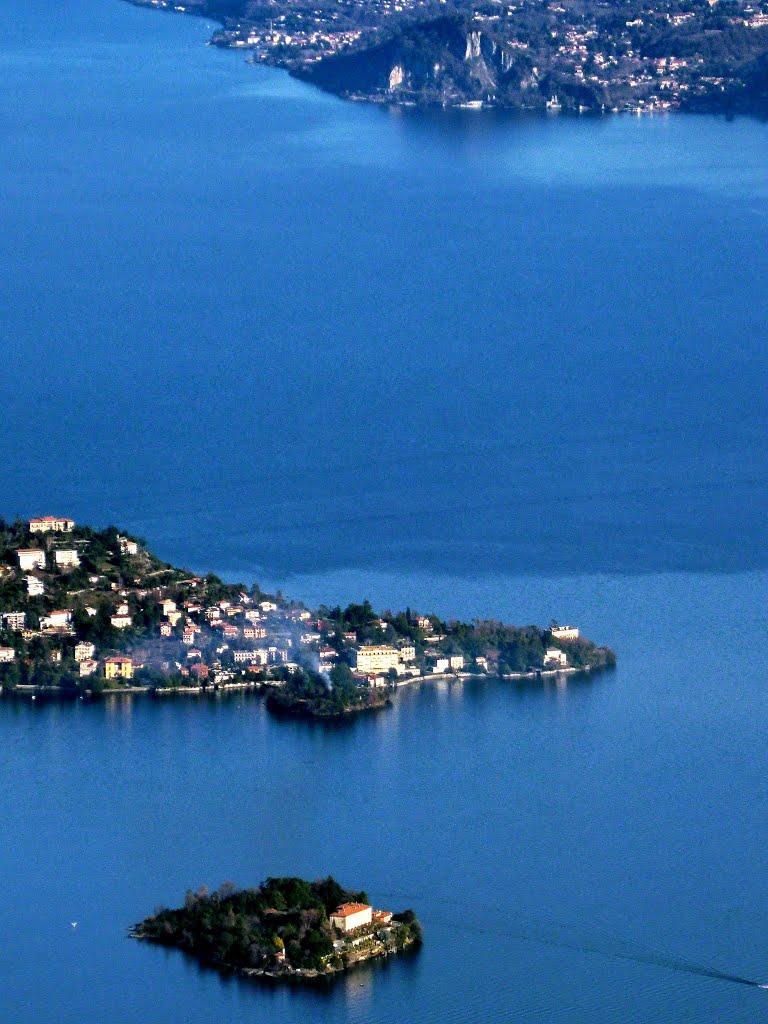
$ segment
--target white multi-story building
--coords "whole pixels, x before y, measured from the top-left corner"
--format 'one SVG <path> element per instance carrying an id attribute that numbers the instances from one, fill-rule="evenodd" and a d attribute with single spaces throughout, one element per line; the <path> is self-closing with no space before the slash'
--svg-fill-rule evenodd
<path id="1" fill-rule="evenodd" d="M 241 664 L 260 665 L 262 666 L 268 664 L 268 651 L 261 649 L 248 651 L 244 650 L 234 651 L 233 654 L 234 661 Z"/>
<path id="2" fill-rule="evenodd" d="M 414 644 L 410 643 L 404 643 L 399 645 L 399 655 L 401 662 L 406 663 L 414 661 L 416 658 L 416 649 Z"/>
<path id="3" fill-rule="evenodd" d="M 98 669 L 98 662 L 91 659 L 87 659 L 79 663 L 79 675 L 82 677 L 92 676 Z"/>
<path id="4" fill-rule="evenodd" d="M 564 625 L 566 626 L 553 626 L 550 630 L 553 638 L 562 641 L 571 641 L 579 638 L 579 629 L 574 626 Z"/>
<path id="5" fill-rule="evenodd" d="M 119 614 L 112 615 L 110 619 L 112 626 L 118 629 L 122 629 L 129 628 L 132 624 L 132 619 L 130 615 L 117 613 Z"/>
<path id="6" fill-rule="evenodd" d="M 355 653 L 357 671 L 365 673 L 374 673 L 382 671 L 387 671 L 392 668 L 397 668 L 400 663 L 400 654 L 397 648 L 386 645 L 368 645 L 359 647 Z"/>
<path id="7" fill-rule="evenodd" d="M 16 654 L 14 648 L 6 647 L 0 647 L 0 663 L 8 663 L 14 661 Z"/>
<path id="8" fill-rule="evenodd" d="M 464 668 L 465 660 L 463 655 L 453 655 L 449 657 L 449 666 L 451 670 L 458 671 L 462 670 Z"/>
<path id="9" fill-rule="evenodd" d="M 67 518 L 59 518 L 50 516 L 30 520 L 29 525 L 30 531 L 34 533 L 55 532 L 67 533 L 72 531 L 75 526 L 74 520 Z"/>
<path id="10" fill-rule="evenodd" d="M 138 543 L 127 538 L 126 537 L 118 536 L 117 540 L 122 554 L 130 556 L 134 556 L 138 554 Z"/>
<path id="11" fill-rule="evenodd" d="M 85 661 L 92 659 L 95 651 L 95 646 L 91 643 L 82 641 L 75 646 L 74 653 L 75 661 L 79 663 Z"/>
<path id="12" fill-rule="evenodd" d="M 45 589 L 43 582 L 32 576 L 28 576 L 24 578 L 28 594 L 31 597 L 35 597 L 44 595 Z"/>
<path id="13" fill-rule="evenodd" d="M 54 552 L 55 564 L 61 567 L 75 567 L 80 565 L 80 558 L 78 552 L 73 549 L 59 549 Z"/>
<path id="14" fill-rule="evenodd" d="M 17 554 L 20 569 L 24 571 L 32 570 L 38 568 L 45 569 L 45 552 L 40 549 L 18 549 Z"/>
<path id="15" fill-rule="evenodd" d="M 15 611 L 3 613 L 1 617 L 5 628 L 16 631 L 20 631 L 24 629 L 26 620 L 26 612 Z"/>
<path id="16" fill-rule="evenodd" d="M 60 629 L 69 627 L 72 615 L 71 611 L 67 610 L 52 611 L 48 616 L 41 617 L 40 622 L 41 629 Z"/>
<path id="17" fill-rule="evenodd" d="M 330 924 L 339 931 L 346 933 L 371 924 L 374 910 L 371 906 L 358 903 L 345 903 L 338 907 L 330 917 Z"/>

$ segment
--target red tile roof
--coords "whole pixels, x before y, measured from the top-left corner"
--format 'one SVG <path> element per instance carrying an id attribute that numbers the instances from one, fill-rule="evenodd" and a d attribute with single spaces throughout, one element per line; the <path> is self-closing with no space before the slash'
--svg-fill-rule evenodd
<path id="1" fill-rule="evenodd" d="M 341 917 L 347 917 L 372 908 L 368 905 L 359 903 L 345 903 L 338 907 L 332 916 Z"/>

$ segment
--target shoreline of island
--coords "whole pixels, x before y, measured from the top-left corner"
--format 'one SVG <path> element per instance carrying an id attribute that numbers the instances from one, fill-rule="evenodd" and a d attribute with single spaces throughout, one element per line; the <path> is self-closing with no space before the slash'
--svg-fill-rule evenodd
<path id="1" fill-rule="evenodd" d="M 399 688 L 418 682 L 488 680 L 508 681 L 585 674 L 612 668 L 617 661 L 613 650 L 585 639 L 574 625 L 512 626 L 493 619 L 464 622 L 414 610 L 376 612 L 369 601 L 309 609 L 301 602 L 263 592 L 257 584 L 227 583 L 215 575 L 198 576 L 156 557 L 143 540 L 113 527 L 97 530 L 66 517 L 0 521 L 0 691 L 1 697 L 44 701 L 56 698 L 94 700 L 112 696 L 221 697 L 231 693 L 265 696 L 267 709 L 276 715 L 329 720 L 386 709 Z"/>
<path id="2" fill-rule="evenodd" d="M 63 691 L 59 686 L 37 686 L 33 684 L 19 684 L 12 688 L 0 686 L 0 699 L 19 698 L 23 699 L 88 700 L 95 702 L 118 697 L 148 697 L 166 700 L 183 697 L 204 697 L 212 699 L 245 694 L 267 698 L 272 689 L 268 684 L 252 682 L 232 682 L 220 684 L 170 687 L 126 686 L 98 691 L 75 692 Z M 609 671 L 609 667 L 596 669 L 567 667 L 552 669 L 541 669 L 498 675 L 456 672 L 435 674 L 413 677 L 395 684 L 394 694 L 405 688 L 444 682 L 462 684 L 469 682 L 516 682 L 590 676 L 593 672 Z M 378 710 L 392 703 L 391 698 L 360 710 Z M 341 714 L 355 713 L 353 708 Z M 291 712 L 285 712 L 287 718 Z"/>
<path id="3" fill-rule="evenodd" d="M 203 965 L 249 978 L 279 982 L 319 983 L 332 981 L 361 964 L 418 949 L 422 942 L 422 927 L 412 909 L 396 912 L 372 907 L 365 892 L 343 889 L 332 876 L 311 883 L 296 877 L 268 878 L 257 888 L 239 890 L 231 883 L 225 883 L 211 894 L 204 885 L 194 893 L 188 889 L 183 907 L 175 909 L 161 908 L 129 930 L 128 937 L 182 951 Z"/>
<path id="4" fill-rule="evenodd" d="M 556 4 L 543 5 L 537 16 L 517 19 L 515 6 L 505 13 L 508 24 L 478 12 L 471 4 L 460 5 L 454 13 L 434 12 L 413 18 L 407 1 L 396 18 L 383 12 L 379 23 L 358 25 L 348 10 L 339 24 L 337 8 L 287 8 L 275 19 L 275 10 L 238 14 L 233 6 L 221 7 L 218 0 L 126 0 L 135 7 L 198 16 L 220 26 L 207 42 L 218 48 L 248 53 L 248 62 L 276 68 L 341 99 L 389 107 L 510 112 L 521 116 L 560 115 L 600 117 L 624 113 L 639 115 L 684 113 L 765 118 L 768 114 L 768 17 L 749 6 L 748 0 L 735 0 L 734 18 L 724 19 L 702 0 L 692 13 L 669 15 L 669 0 L 657 0 L 657 8 L 648 10 L 638 1 L 639 17 L 628 17 L 623 28 L 598 13 L 583 11 L 583 20 L 557 21 L 567 11 Z M 658 41 L 666 25 L 666 47 Z"/>

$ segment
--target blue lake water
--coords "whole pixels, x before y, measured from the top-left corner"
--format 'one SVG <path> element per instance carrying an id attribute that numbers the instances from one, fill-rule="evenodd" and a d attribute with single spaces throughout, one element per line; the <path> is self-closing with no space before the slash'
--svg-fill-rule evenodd
<path id="1" fill-rule="evenodd" d="M 6 95 L 0 113 L 0 360 L 1 515 L 71 514 L 84 521 L 126 525 L 170 560 L 287 590 L 312 602 L 369 596 L 377 604 L 521 621 L 572 620 L 620 653 L 616 673 L 563 688 L 478 684 L 407 691 L 388 713 L 335 730 L 269 720 L 259 702 L 0 707 L 0 992 L 0 1018 L 19 1022 L 302 1021 L 322 1015 L 330 1021 L 752 1022 L 765 1012 L 765 992 L 616 958 L 630 939 L 748 976 L 768 978 L 765 602 L 768 595 L 766 354 L 768 243 L 767 124 L 705 118 L 517 119 L 496 114 L 395 112 L 347 104 L 204 44 L 212 27 L 199 20 L 137 10 L 114 0 L 6 0 L 0 64 Z M 200 971 L 181 957 L 127 941 L 124 929 L 159 903 L 179 900 L 188 886 L 332 871 L 382 903 L 415 905 L 428 936 L 419 956 L 351 976 L 329 994 L 264 989 Z"/>

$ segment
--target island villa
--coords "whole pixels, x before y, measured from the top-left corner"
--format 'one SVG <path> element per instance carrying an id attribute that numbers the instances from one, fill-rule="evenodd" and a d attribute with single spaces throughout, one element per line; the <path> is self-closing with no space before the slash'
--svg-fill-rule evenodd
<path id="1" fill-rule="evenodd" d="M 574 626 L 566 625 L 564 626 L 552 626 L 550 630 L 553 638 L 554 639 L 562 641 L 571 641 L 579 639 L 579 629 Z"/>
<path id="2" fill-rule="evenodd" d="M 372 909 L 370 905 L 359 903 L 346 903 L 339 906 L 330 917 L 330 925 L 339 931 L 346 934 L 371 925 L 387 925 L 392 921 L 393 915 L 390 911 Z"/>

